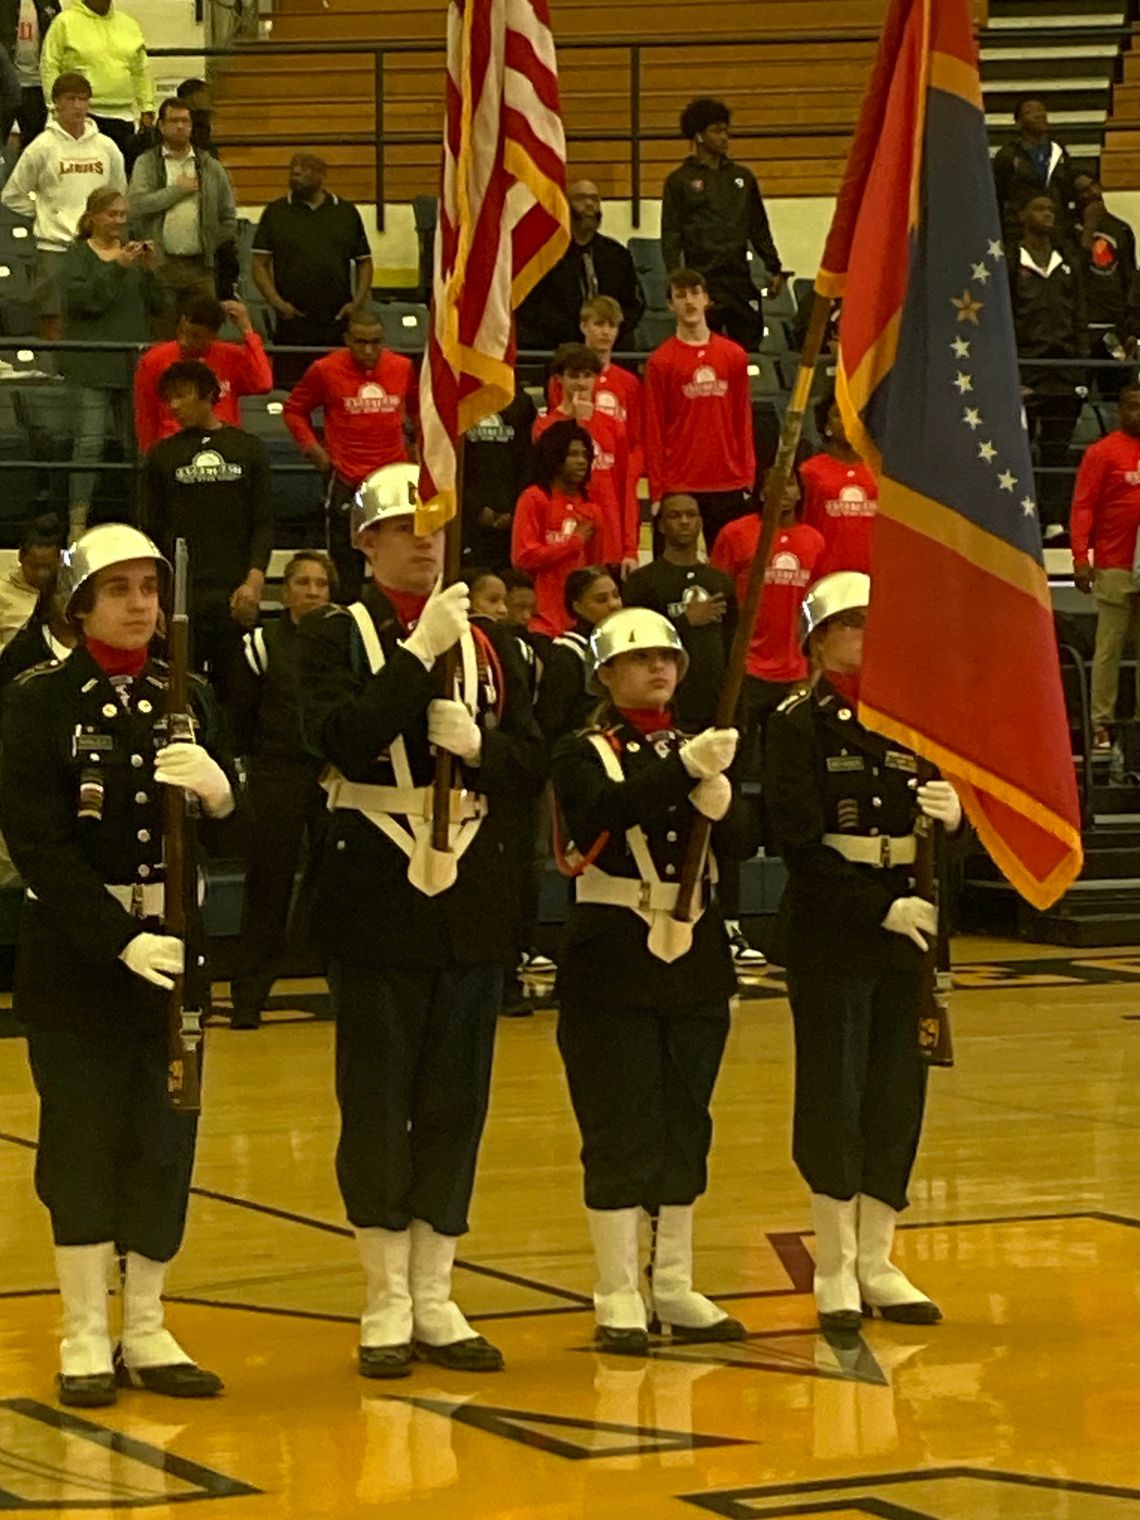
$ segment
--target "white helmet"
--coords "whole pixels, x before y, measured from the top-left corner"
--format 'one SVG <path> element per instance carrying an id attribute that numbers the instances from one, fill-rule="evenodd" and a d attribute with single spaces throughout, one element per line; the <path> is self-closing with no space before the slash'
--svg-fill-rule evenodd
<path id="1" fill-rule="evenodd" d="M 870 602 L 871 578 L 862 572 L 840 571 L 822 577 L 808 592 L 801 607 L 799 622 L 800 645 L 806 648 L 811 635 L 827 621 L 838 614 L 848 611 L 867 608 Z"/>
<path id="2" fill-rule="evenodd" d="M 678 681 L 683 679 L 689 667 L 689 657 L 673 624 L 661 614 L 648 609 L 630 607 L 615 611 L 596 627 L 590 639 L 590 647 L 594 664 L 588 683 L 589 690 L 600 695 L 605 695 L 605 688 L 597 677 L 597 669 L 621 654 L 631 651 L 661 649 L 675 652 L 678 660 Z"/>
<path id="3" fill-rule="evenodd" d="M 154 559 L 164 582 L 169 581 L 170 565 L 153 541 L 138 529 L 123 523 L 105 523 L 89 529 L 62 554 L 59 578 L 60 596 L 65 612 L 69 611 L 80 587 L 99 571 L 114 565 L 137 559 Z"/>
<path id="4" fill-rule="evenodd" d="M 414 513 L 419 505 L 419 466 L 411 463 L 394 463 L 380 468 L 370 474 L 357 490 L 351 511 L 351 533 L 354 543 L 362 531 L 379 523 Z"/>

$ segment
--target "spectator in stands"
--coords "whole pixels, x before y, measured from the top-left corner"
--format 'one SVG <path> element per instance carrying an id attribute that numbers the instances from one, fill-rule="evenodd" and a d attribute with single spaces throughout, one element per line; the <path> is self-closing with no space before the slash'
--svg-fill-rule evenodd
<path id="1" fill-rule="evenodd" d="M 516 313 L 517 335 L 519 348 L 548 351 L 578 338 L 582 303 L 602 294 L 614 298 L 621 310 L 618 346 L 628 345 L 644 310 L 644 298 L 631 254 L 623 244 L 599 232 L 602 216 L 601 196 L 595 183 L 584 179 L 570 185 L 571 241 L 564 255 L 531 292 Z"/>
<path id="2" fill-rule="evenodd" d="M 228 704 L 238 753 L 247 757 L 247 796 L 252 815 L 235 974 L 232 981 L 232 1029 L 256 1029 L 280 971 L 288 939 L 303 945 L 307 939 L 308 909 L 326 835 L 327 798 L 318 781 L 323 764 L 307 749 L 301 734 L 298 694 L 297 626 L 304 615 L 328 603 L 336 587 L 335 570 L 327 555 L 307 549 L 294 555 L 285 568 L 282 587 L 284 615 L 245 634 Z M 304 875 L 289 935 L 290 908 L 298 866 L 304 860 Z"/>
<path id="3" fill-rule="evenodd" d="M 736 591 L 726 573 L 702 560 L 698 551 L 702 527 L 698 503 L 691 494 L 670 494 L 663 498 L 657 520 L 663 543 L 662 553 L 650 563 L 634 571 L 623 584 L 623 604 L 650 608 L 672 621 L 689 656 L 689 668 L 674 694 L 673 711 L 678 723 L 694 732 L 712 726 L 737 620 Z"/>
<path id="4" fill-rule="evenodd" d="M 47 124 L 47 108 L 40 70 L 41 49 L 48 29 L 62 9 L 60 0 L 0 0 L 0 43 L 14 65 L 20 87 L 20 97 L 16 110 L 22 150 L 26 148 Z"/>
<path id="5" fill-rule="evenodd" d="M 238 428 L 241 424 L 240 403 L 241 396 L 266 394 L 272 387 L 272 373 L 260 336 L 254 331 L 246 306 L 237 300 L 220 304 L 212 294 L 192 295 L 183 305 L 174 340 L 153 345 L 142 355 L 135 373 L 134 400 L 136 438 L 140 452 L 146 453 L 158 440 L 179 431 L 180 425 L 161 399 L 158 386 L 162 376 L 173 363 L 182 360 L 199 360 L 209 367 L 219 382 L 220 394 L 215 410 L 221 422 Z M 242 333 L 242 344 L 220 341 L 219 333 L 227 316 Z"/>
<path id="6" fill-rule="evenodd" d="M 41 78 L 45 97 L 51 97 L 55 81 L 61 73 L 80 73 L 91 83 L 92 108 L 97 126 L 124 151 L 133 134 L 136 120 L 144 127 L 154 126 L 155 100 L 143 33 L 133 17 L 115 8 L 112 0 L 73 0 L 53 23 L 44 40 L 41 55 Z"/>
<path id="7" fill-rule="evenodd" d="M 38 138 L 21 155 L 0 195 L 4 205 L 22 216 L 32 218 L 36 252 L 34 298 L 46 336 L 61 337 L 62 298 L 59 287 L 62 258 L 74 241 L 91 192 L 103 186 L 123 193 L 127 186 L 122 154 L 114 142 L 100 131 L 90 116 L 91 86 L 80 74 L 59 74 L 52 85 L 52 118 Z"/>
<path id="8" fill-rule="evenodd" d="M 1057 233 L 1058 215 L 1050 196 L 1031 192 L 1021 209 L 1021 239 L 1006 252 L 1018 352 L 1020 359 L 1087 359 L 1089 348 L 1084 282 L 1078 258 Z M 1021 364 L 1020 375 L 1030 440 L 1036 443 L 1041 468 L 1051 470 L 1063 468 L 1083 401 L 1085 373 L 1079 365 L 1039 367 Z M 1062 475 L 1041 475 L 1038 491 L 1039 512 L 1046 540 L 1063 536 L 1069 496 L 1068 483 Z"/>
<path id="9" fill-rule="evenodd" d="M 0 652 L 0 693 L 26 671 L 48 662 L 59 663 L 76 647 L 79 637 L 77 628 L 65 615 L 64 599 L 68 593 L 59 591 L 57 575 L 53 572 L 38 594 L 29 617 Z"/>
<path id="10" fill-rule="evenodd" d="M 212 98 L 209 84 L 203 79 L 193 77 L 182 81 L 177 87 L 176 96 L 190 108 L 192 120 L 191 145 L 198 152 L 215 153 L 212 143 Z"/>
<path id="11" fill-rule="evenodd" d="M 158 256 L 158 276 L 171 295 L 170 310 L 175 321 L 177 304 L 190 295 L 216 296 L 215 270 L 221 248 L 236 244 L 237 220 L 233 190 L 227 173 L 215 155 L 196 151 L 191 144 L 192 117 L 189 106 L 175 98 L 167 98 L 160 106 L 157 122 L 162 144 L 140 155 L 131 174 L 128 200 L 132 229 L 140 239 L 152 243 Z"/>
<path id="12" fill-rule="evenodd" d="M 505 584 L 497 572 L 485 569 L 473 569 L 465 572 L 464 577 L 470 591 L 470 618 L 482 620 L 486 623 L 505 622 L 507 617 L 507 596 Z"/>
<path id="13" fill-rule="evenodd" d="M 273 542 L 270 467 L 263 443 L 251 434 L 222 423 L 216 412 L 221 387 L 212 370 L 199 360 L 185 360 L 168 367 L 160 381 L 160 395 L 179 423 L 182 430 L 156 444 L 146 457 L 142 486 L 143 527 L 171 562 L 177 538 L 186 539 L 189 557 L 192 654 L 197 667 L 207 672 L 224 700 L 231 690 L 241 631 L 255 625 Z"/>
<path id="14" fill-rule="evenodd" d="M 356 206 L 323 189 L 328 166 L 316 154 L 294 154 L 289 171 L 290 194 L 268 205 L 258 225 L 253 243 L 252 272 L 256 286 L 276 313 L 275 344 L 331 349 L 341 343 L 349 316 L 369 298 L 374 268 L 366 232 Z M 275 374 L 278 387 L 292 387 L 311 361 L 312 355 L 282 355 L 275 357 Z"/>
<path id="15" fill-rule="evenodd" d="M 623 604 L 622 594 L 611 574 L 604 566 L 594 565 L 570 571 L 563 589 L 564 608 L 568 621 L 567 629 L 555 638 L 546 659 L 535 705 L 535 715 L 549 747 L 562 737 L 584 726 L 598 699 L 588 688 L 588 679 L 593 667 L 590 638 L 595 628 Z"/>
<path id="16" fill-rule="evenodd" d="M 625 424 L 632 478 L 636 484 L 644 472 L 642 404 L 641 383 L 632 371 L 612 362 L 613 349 L 617 341 L 622 319 L 621 308 L 611 296 L 597 296 L 583 303 L 580 314 L 580 328 L 586 347 L 596 353 L 602 365 L 594 386 L 593 401 L 597 410 L 608 414 Z M 548 385 L 548 396 L 551 407 L 557 407 L 563 398 L 558 376 L 552 376 Z"/>
<path id="17" fill-rule="evenodd" d="M 1057 227 L 1067 226 L 1074 197 L 1071 162 L 1066 148 L 1051 140 L 1047 110 L 1041 98 L 1029 96 L 1019 101 L 1013 113 L 1018 135 L 999 150 L 993 159 L 995 185 L 1005 240 L 1015 242 L 1021 234 L 1020 211 L 1027 198 L 1037 194 L 1045 194 L 1055 207 Z"/>
<path id="18" fill-rule="evenodd" d="M 681 135 L 692 144 L 692 155 L 666 179 L 662 200 L 661 237 L 665 268 L 670 274 L 684 266 L 702 273 L 711 299 L 710 325 L 751 351 L 757 347 L 764 333 L 760 291 L 753 280 L 748 253 L 751 246 L 767 269 L 767 291 L 774 299 L 783 289 L 785 278 L 758 183 L 750 169 L 728 158 L 731 112 L 722 101 L 704 97 L 691 101 L 680 117 Z"/>
<path id="19" fill-rule="evenodd" d="M 645 454 L 651 501 L 659 504 L 666 494 L 687 494 L 696 498 L 701 512 L 706 550 L 711 554 L 717 535 L 726 523 L 748 511 L 755 482 L 756 467 L 747 355 L 735 341 L 710 331 L 707 320 L 710 298 L 704 276 L 694 269 L 678 269 L 669 278 L 669 303 L 677 322 L 676 335 L 658 347 L 647 362 L 645 378 Z"/>
<path id="20" fill-rule="evenodd" d="M 533 577 L 527 572 L 512 566 L 503 570 L 501 576 L 506 592 L 506 621 L 516 633 L 525 638 L 536 611 L 536 597 Z"/>
<path id="21" fill-rule="evenodd" d="M 380 309 L 370 304 L 352 312 L 342 347 L 311 364 L 286 400 L 283 418 L 302 452 L 328 480 L 325 508 L 327 546 L 336 568 L 342 597 L 349 603 L 359 596 L 363 575 L 363 559 L 352 538 L 350 520 L 353 497 L 363 481 L 379 467 L 409 459 L 408 432 L 415 424 L 418 409 L 416 372 L 409 359 L 384 348 L 384 328 Z M 313 418 L 319 408 L 323 413 L 323 441 L 314 433 Z"/>
<path id="22" fill-rule="evenodd" d="M 1107 210 L 1100 181 L 1083 172 L 1072 179 L 1075 202 L 1075 239 L 1084 253 L 1082 268 L 1092 356 L 1124 359 L 1135 354 L 1140 328 L 1140 285 L 1138 281 L 1135 237 L 1131 226 Z M 1125 371 L 1118 375 L 1098 370 L 1093 376 L 1102 395 L 1116 395 L 1123 384 Z"/>
<path id="23" fill-rule="evenodd" d="M 532 432 L 537 416 L 535 404 L 525 389 L 518 385 L 514 399 L 501 412 L 492 414 L 467 432 L 465 441 L 463 511 L 464 515 L 463 556 L 466 566 L 486 566 L 497 571 L 509 564 L 512 521 L 516 501 L 532 478 Z"/>
<path id="24" fill-rule="evenodd" d="M 551 363 L 551 374 L 559 389 L 560 403 L 535 421 L 534 432 L 536 441 L 550 427 L 568 419 L 576 420 L 591 436 L 594 448 L 590 492 L 603 517 L 598 543 L 593 546 L 596 562 L 618 567 L 622 576 L 638 564 L 639 506 L 630 464 L 625 425 L 612 414 L 594 406 L 594 387 L 603 367 L 598 355 L 581 343 L 566 343 L 556 350 Z"/>
<path id="25" fill-rule="evenodd" d="M 535 453 L 535 483 L 522 493 L 516 508 L 512 532 L 512 563 L 534 577 L 535 610 L 528 627 L 540 640 L 537 651 L 544 661 L 551 641 L 571 625 L 564 601 L 564 587 L 569 574 L 591 562 L 593 551 L 603 532 L 602 512 L 590 496 L 593 439 L 578 421 L 563 419 L 548 428 L 538 441 Z"/>
<path id="26" fill-rule="evenodd" d="M 803 496 L 803 522 L 822 536 L 825 547 L 819 563 L 814 565 L 812 580 L 838 570 L 870 573 L 873 526 L 877 510 L 878 488 L 876 479 L 848 439 L 839 405 L 833 395 L 818 402 L 815 411 L 817 430 L 824 442 L 824 449 L 803 462 L 799 470 Z"/>
<path id="27" fill-rule="evenodd" d="M 126 242 L 127 206 L 125 197 L 113 186 L 93 190 L 78 228 L 77 237 L 62 262 L 60 284 L 67 333 L 69 340 L 139 344 L 146 341 L 148 317 L 163 306 L 163 294 L 155 275 L 155 253 L 140 242 Z M 101 459 L 109 432 L 116 433 L 126 459 L 134 454 L 130 423 L 131 356 L 99 352 L 63 351 L 58 361 L 62 375 L 78 388 L 72 462 L 88 466 Z M 96 477 L 89 467 L 70 475 L 69 506 L 71 539 L 78 537 L 86 525 Z"/>
<path id="28" fill-rule="evenodd" d="M 7 646 L 32 615 L 45 586 L 53 581 L 59 566 L 63 534 L 61 525 L 54 516 L 42 516 L 33 520 L 25 529 L 18 552 L 18 562 L 0 583 L 0 648 Z"/>
<path id="29" fill-rule="evenodd" d="M 1080 466 L 1073 495 L 1070 527 L 1075 583 L 1081 591 L 1092 594 L 1098 606 L 1091 700 L 1094 748 L 1104 751 L 1111 747 L 1110 728 L 1115 718 L 1122 650 L 1140 631 L 1140 592 L 1135 577 L 1138 531 L 1140 527 L 1140 385 L 1130 384 L 1121 391 L 1119 399 L 1119 427 L 1087 448 Z M 1140 713 L 1140 648 L 1137 652 L 1137 709 Z"/>

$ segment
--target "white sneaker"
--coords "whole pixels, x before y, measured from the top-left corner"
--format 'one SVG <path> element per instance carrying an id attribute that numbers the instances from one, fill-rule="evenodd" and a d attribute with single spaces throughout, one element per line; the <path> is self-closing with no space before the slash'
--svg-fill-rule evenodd
<path id="1" fill-rule="evenodd" d="M 761 969 L 767 965 L 767 960 L 763 953 L 751 946 L 744 935 L 739 922 L 726 920 L 726 926 L 732 959 L 735 966 L 751 969 Z"/>
<path id="2" fill-rule="evenodd" d="M 518 969 L 520 975 L 527 973 L 534 975 L 550 974 L 557 970 L 556 963 L 549 957 L 535 950 L 529 950 L 522 953 Z"/>

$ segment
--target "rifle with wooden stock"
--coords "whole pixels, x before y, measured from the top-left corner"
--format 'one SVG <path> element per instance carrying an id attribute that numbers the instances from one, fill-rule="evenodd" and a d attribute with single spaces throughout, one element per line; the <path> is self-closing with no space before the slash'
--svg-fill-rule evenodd
<path id="1" fill-rule="evenodd" d="M 174 976 L 174 986 L 169 996 L 169 1047 L 168 1092 L 174 1108 L 192 1115 L 200 1110 L 200 1059 L 204 1006 L 200 995 L 201 985 L 190 940 L 197 909 L 196 800 L 181 787 L 167 786 L 163 789 L 164 879 L 163 932 L 181 940 L 184 946 L 184 973 Z M 173 605 L 167 634 L 168 672 L 164 743 L 195 742 L 194 726 L 189 707 L 188 551 L 185 540 L 179 538 L 175 544 Z"/>

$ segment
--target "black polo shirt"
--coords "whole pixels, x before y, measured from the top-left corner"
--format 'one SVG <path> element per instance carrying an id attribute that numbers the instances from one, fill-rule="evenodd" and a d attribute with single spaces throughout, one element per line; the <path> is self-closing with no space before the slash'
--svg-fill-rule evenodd
<path id="1" fill-rule="evenodd" d="M 353 203 L 328 193 L 316 208 L 290 194 L 271 203 L 263 213 L 254 238 L 253 251 L 272 257 L 274 283 L 279 294 L 311 319 L 331 320 L 354 295 L 354 262 L 370 257 L 370 246 L 359 211 Z"/>
<path id="2" fill-rule="evenodd" d="M 623 605 L 649 608 L 668 618 L 675 625 L 690 659 L 690 668 L 677 690 L 673 706 L 676 720 L 686 727 L 701 728 L 712 723 L 727 666 L 727 660 L 738 616 L 735 588 L 729 576 L 704 562 L 680 566 L 660 557 L 630 574 L 622 586 Z M 703 600 L 719 594 L 725 596 L 727 607 L 724 621 L 694 627 L 685 616 L 685 609 L 691 600 Z"/>

